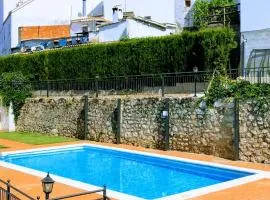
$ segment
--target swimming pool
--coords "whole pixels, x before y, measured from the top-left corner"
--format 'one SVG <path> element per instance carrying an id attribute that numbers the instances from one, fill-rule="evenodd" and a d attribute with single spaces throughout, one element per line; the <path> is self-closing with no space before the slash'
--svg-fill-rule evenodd
<path id="1" fill-rule="evenodd" d="M 7 153 L 0 157 L 0 161 L 10 164 L 12 166 L 20 166 L 24 170 L 30 169 L 43 172 L 49 172 L 58 177 L 62 177 L 90 185 L 99 187 L 105 185 L 112 193 L 113 197 L 123 199 L 171 199 L 178 194 L 182 194 L 208 187 L 213 187 L 218 186 L 223 183 L 227 183 L 231 181 L 243 179 L 256 175 L 255 172 L 246 171 L 206 165 L 205 163 L 199 163 L 177 158 L 157 155 L 113 148 L 104 147 L 96 145 L 88 145 L 78 145 L 67 147 L 54 148 L 31 151 Z M 120 197 L 118 194 L 124 194 Z"/>

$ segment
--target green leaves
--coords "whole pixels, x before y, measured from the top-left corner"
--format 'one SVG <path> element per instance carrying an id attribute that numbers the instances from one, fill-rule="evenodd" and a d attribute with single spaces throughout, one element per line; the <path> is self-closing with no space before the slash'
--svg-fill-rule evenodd
<path id="1" fill-rule="evenodd" d="M 7 72 L 15 72 L 19 71 L 31 81 L 58 79 L 69 79 L 92 78 L 97 75 L 104 76 L 113 76 L 160 73 L 191 71 L 195 65 L 201 70 L 211 70 L 217 67 L 221 70 L 226 70 L 229 62 L 229 53 L 235 46 L 235 35 L 233 31 L 229 29 L 207 29 L 196 32 L 184 32 L 179 35 L 173 35 L 162 37 L 157 37 L 137 39 L 131 39 L 121 42 L 116 42 L 105 44 L 91 44 L 86 46 L 48 51 L 26 55 L 15 55 L 4 57 L 0 57 L 0 73 Z"/>
<path id="2" fill-rule="evenodd" d="M 12 102 L 15 116 L 15 117 L 16 122 L 20 113 L 20 110 L 24 103 L 26 98 L 30 97 L 31 95 L 31 86 L 28 80 L 22 73 L 14 72 L 10 72 L 8 73 L 3 73 L 0 77 L 0 96 L 2 97 L 4 105 L 9 106 L 10 102 Z"/>
<path id="3" fill-rule="evenodd" d="M 207 103 L 209 106 L 214 104 L 214 102 L 220 99 L 231 98 L 235 98 L 239 100 L 255 100 L 255 101 L 258 105 L 259 111 L 263 113 L 269 110 L 269 107 L 264 105 L 268 105 L 267 101 L 265 100 L 270 98 L 270 88 L 269 84 L 253 84 L 247 81 L 243 80 L 232 80 L 228 78 L 225 76 L 223 76 L 218 73 L 218 74 L 214 76 L 214 78 L 209 86 L 208 91 L 206 94 L 205 99 Z"/>
<path id="4" fill-rule="evenodd" d="M 193 19 L 194 25 L 200 28 L 205 28 L 208 26 L 209 20 L 209 16 L 214 15 L 217 21 L 224 20 L 218 18 L 222 18 L 222 15 L 223 9 L 220 7 L 225 6 L 229 6 L 234 5 L 236 4 L 236 0 L 197 0 L 194 5 L 193 12 Z"/>
<path id="5" fill-rule="evenodd" d="M 193 21 L 195 26 L 202 28 L 206 28 L 208 26 L 208 22 L 209 8 L 210 4 L 208 0 L 197 0 L 194 5 L 193 12 Z"/>

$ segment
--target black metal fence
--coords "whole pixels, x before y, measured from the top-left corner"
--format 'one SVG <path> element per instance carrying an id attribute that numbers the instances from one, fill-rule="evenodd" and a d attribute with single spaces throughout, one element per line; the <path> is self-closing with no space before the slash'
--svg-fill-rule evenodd
<path id="1" fill-rule="evenodd" d="M 243 79 L 252 83 L 265 83 L 270 84 L 270 67 L 259 67 L 255 68 L 245 68 L 243 71 Z"/>
<path id="2" fill-rule="evenodd" d="M 31 83 L 36 95 L 43 96 L 54 96 L 77 95 L 88 95 L 95 94 L 97 97 L 101 92 L 107 95 L 114 94 L 125 94 L 148 93 L 161 93 L 162 97 L 166 94 L 179 93 L 194 93 L 195 89 L 198 92 L 203 92 L 207 87 L 209 80 L 212 76 L 214 72 L 201 71 L 199 72 L 185 72 L 177 73 L 155 74 L 146 75 L 128 76 L 104 77 L 98 77 L 89 79 L 59 80 L 51 80 L 35 82 Z M 231 70 L 229 74 L 231 78 L 238 78 L 238 70 Z"/>
<path id="3" fill-rule="evenodd" d="M 23 192 L 17 188 L 11 185 L 9 180 L 6 182 L 0 179 L 0 200 L 39 200 L 40 198 L 41 197 L 34 198 L 24 192 Z M 50 199 L 51 200 L 58 200 L 67 199 L 75 197 L 79 197 L 92 194 L 98 193 L 102 193 L 101 198 L 97 198 L 97 200 L 110 200 L 110 199 L 107 195 L 107 190 L 106 186 L 103 186 L 103 188 L 91 191 L 88 191 L 75 194 L 67 195 Z"/>
<path id="4" fill-rule="evenodd" d="M 36 199 L 28 195 L 15 187 L 10 184 L 10 181 L 8 181 L 6 182 L 0 179 L 0 183 L 1 183 L 0 188 L 0 200 L 22 200 L 20 199 L 27 200 L 36 200 Z M 3 184 L 3 187 L 1 187 L 2 186 Z M 15 195 L 16 192 L 16 197 Z"/>
<path id="5" fill-rule="evenodd" d="M 99 200 L 112 200 L 108 197 L 107 196 L 106 192 L 107 192 L 106 186 L 105 186 L 101 189 L 90 191 L 85 192 L 69 195 L 67 195 L 63 196 L 50 199 L 48 200 L 60 200 L 72 198 L 77 197 L 79 197 L 91 194 L 100 193 L 101 191 L 102 195 L 102 198 L 96 199 Z"/>

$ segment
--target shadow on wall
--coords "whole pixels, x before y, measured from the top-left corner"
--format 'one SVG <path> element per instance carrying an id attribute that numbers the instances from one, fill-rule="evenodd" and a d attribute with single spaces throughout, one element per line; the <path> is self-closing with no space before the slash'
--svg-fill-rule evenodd
<path id="1" fill-rule="evenodd" d="M 104 5 L 103 1 L 99 3 L 88 15 L 89 17 L 89 15 L 92 16 L 102 16 L 104 13 Z"/>
<path id="2" fill-rule="evenodd" d="M 128 40 L 129 38 L 128 32 L 126 27 L 120 37 L 120 41 Z"/>
<path id="3" fill-rule="evenodd" d="M 164 118 L 162 118 L 162 113 L 165 109 L 166 110 L 165 102 L 164 101 L 160 107 L 158 107 L 158 112 L 157 112 L 158 114 L 155 119 L 158 126 L 157 129 L 157 138 L 155 138 L 155 148 L 158 149 L 164 150 L 165 148 L 165 135 L 166 129 L 165 131 L 166 127 L 164 126 L 166 126 Z"/>
<path id="4" fill-rule="evenodd" d="M 118 125 L 117 121 L 118 123 L 118 108 L 117 109 L 116 107 L 111 115 L 111 120 L 112 132 L 115 136 L 116 139 L 117 137 L 117 133 Z"/>
<path id="5" fill-rule="evenodd" d="M 85 137 L 84 131 L 85 127 L 84 129 L 85 114 L 85 109 L 81 110 L 81 111 L 77 120 L 77 129 L 76 138 L 77 138 L 81 140 L 87 139 Z"/>

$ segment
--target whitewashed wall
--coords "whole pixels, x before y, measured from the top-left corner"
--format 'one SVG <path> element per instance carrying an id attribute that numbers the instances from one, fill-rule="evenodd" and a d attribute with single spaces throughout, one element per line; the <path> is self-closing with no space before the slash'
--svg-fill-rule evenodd
<path id="1" fill-rule="evenodd" d="M 3 1 L 4 0 L 0 0 L 0 32 L 1 34 L 2 27 L 4 20 L 4 13 L 2 12 L 4 12 L 3 8 L 4 10 Z"/>
<path id="2" fill-rule="evenodd" d="M 0 33 L 0 55 L 6 55 L 11 53 L 11 35 L 12 23 L 11 25 L 12 20 L 12 16 L 10 14 L 9 17 L 8 17 L 3 25 L 2 29 Z"/>
<path id="3" fill-rule="evenodd" d="M 113 24 L 109 26 L 101 27 L 99 31 L 99 40 L 100 42 L 119 41 L 122 37 L 127 36 L 130 38 L 140 38 L 147 37 L 162 36 L 169 35 L 175 31 L 170 29 L 164 30 L 163 30 L 138 22 L 137 21 L 132 19 L 129 19 L 123 22 Z"/>
<path id="4" fill-rule="evenodd" d="M 151 16 L 153 20 L 164 23 L 175 23 L 175 0 L 104 0 L 104 12 L 105 18 L 111 20 L 112 22 L 112 8 L 116 5 L 122 5 L 124 12 L 126 7 L 126 11 L 134 11 L 135 15 L 144 17 L 145 16 Z"/>
<path id="5" fill-rule="evenodd" d="M 141 23 L 134 20 L 128 20 L 128 24 L 129 36 L 131 38 L 138 38 L 149 37 L 162 36 L 169 35 L 175 31 L 169 30 L 163 30 L 156 28 L 153 27 L 146 24 Z"/>
<path id="6" fill-rule="evenodd" d="M 0 0 L 0 33 L 4 22 L 8 16 L 9 12 L 14 8 L 15 8 L 16 4 L 16 2 L 19 0 Z"/>
<path id="7" fill-rule="evenodd" d="M 120 40 L 121 37 L 129 35 L 128 34 L 128 23 L 127 21 L 123 21 L 123 22 L 116 23 L 108 26 L 102 27 L 100 28 L 99 33 L 99 41 L 102 42 L 116 41 Z"/>
<path id="8" fill-rule="evenodd" d="M 186 7 L 185 2 L 185 0 L 175 0 L 175 9 L 176 23 L 181 27 L 188 27 L 192 26 L 192 7 L 193 7 L 196 0 L 191 0 L 191 5 L 190 7 Z"/>
<path id="9" fill-rule="evenodd" d="M 18 0 L 0 0 L 0 17 L 1 15 L 3 16 L 2 21 L 0 21 L 1 22 L 3 23 L 8 16 L 10 11 L 14 9 L 16 6 L 16 2 L 17 4 Z"/>

